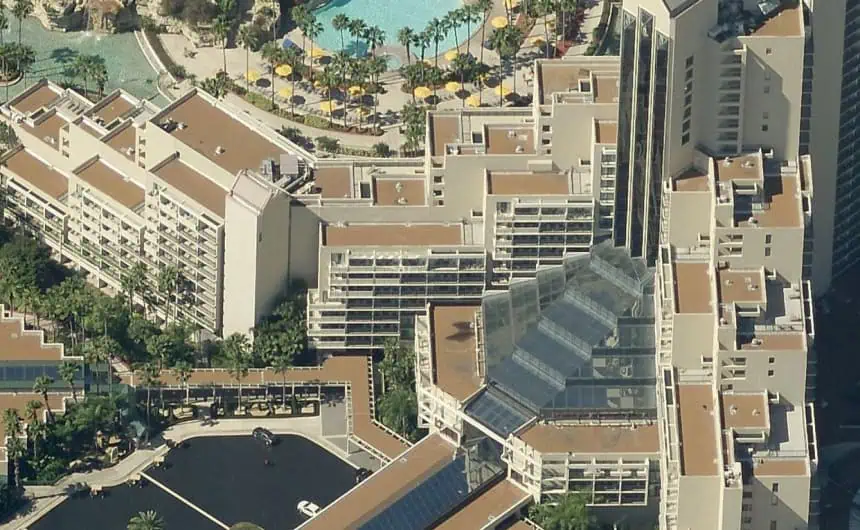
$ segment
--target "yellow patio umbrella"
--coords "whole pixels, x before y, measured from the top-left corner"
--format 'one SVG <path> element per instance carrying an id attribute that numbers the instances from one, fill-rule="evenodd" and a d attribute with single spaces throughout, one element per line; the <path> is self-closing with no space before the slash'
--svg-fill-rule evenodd
<path id="1" fill-rule="evenodd" d="M 282 87 L 278 92 L 279 96 L 283 97 L 284 98 L 289 98 L 293 96 L 293 91 L 292 87 L 286 86 L 288 87 Z"/>
<path id="2" fill-rule="evenodd" d="M 324 112 L 328 113 L 332 113 L 337 107 L 337 102 L 335 101 L 324 101 L 320 103 L 320 109 Z"/>
<path id="3" fill-rule="evenodd" d="M 348 92 L 350 96 L 356 96 L 360 95 L 364 93 L 364 89 L 359 86 L 355 85 L 348 88 Z"/>
<path id="4" fill-rule="evenodd" d="M 372 111 L 372 109 L 367 107 L 361 107 L 359 110 L 359 112 L 363 115 L 369 115 Z"/>
<path id="5" fill-rule="evenodd" d="M 434 66 L 434 62 L 428 59 L 424 59 L 423 62 L 425 65 L 430 66 Z"/>
<path id="6" fill-rule="evenodd" d="M 478 107 L 481 105 L 481 101 L 479 96 L 478 94 L 474 94 L 466 98 L 465 102 L 468 106 L 473 107 Z"/>
<path id="7" fill-rule="evenodd" d="M 497 16 L 490 20 L 492 28 L 500 29 L 506 27 L 509 23 L 507 17 L 503 16 Z"/>
<path id="8" fill-rule="evenodd" d="M 286 77 L 292 74 L 293 69 L 290 65 L 286 64 L 280 64 L 276 69 L 276 74 L 282 77 Z"/>
<path id="9" fill-rule="evenodd" d="M 317 59 L 328 55 L 328 54 L 324 49 L 320 48 L 314 48 L 311 52 L 310 54 L 312 58 Z"/>
<path id="10" fill-rule="evenodd" d="M 258 71 L 254 70 L 248 70 L 245 75 L 246 80 L 252 83 L 257 81 L 261 78 L 261 74 Z"/>
<path id="11" fill-rule="evenodd" d="M 432 95 L 432 90 L 428 87 L 424 86 L 420 86 L 415 88 L 413 92 L 416 98 L 425 99 Z"/>
<path id="12" fill-rule="evenodd" d="M 521 2 L 521 0 L 505 0 L 505 6 L 509 9 L 519 6 Z"/>
<path id="13" fill-rule="evenodd" d="M 463 85 L 461 83 L 454 81 L 449 81 L 445 86 L 446 91 L 453 93 L 455 93 L 463 89 Z"/>
<path id="14" fill-rule="evenodd" d="M 498 96 L 504 97 L 509 95 L 513 92 L 510 89 L 502 85 L 499 85 L 494 89 L 494 93 Z"/>
<path id="15" fill-rule="evenodd" d="M 313 87 L 315 88 L 319 88 L 323 85 L 322 84 L 319 80 L 315 80 L 313 83 Z"/>
<path id="16" fill-rule="evenodd" d="M 531 45 L 538 46 L 545 43 L 545 40 L 543 36 L 534 36 L 529 39 L 529 42 Z"/>
<path id="17" fill-rule="evenodd" d="M 453 61 L 459 54 L 458 50 L 453 49 L 448 51 L 444 54 L 444 58 L 448 61 Z"/>

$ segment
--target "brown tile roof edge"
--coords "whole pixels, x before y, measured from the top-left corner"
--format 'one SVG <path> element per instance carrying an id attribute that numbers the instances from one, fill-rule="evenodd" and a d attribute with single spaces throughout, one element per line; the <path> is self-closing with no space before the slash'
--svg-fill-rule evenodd
<path id="1" fill-rule="evenodd" d="M 68 178 L 25 148 L 22 148 L 11 153 L 2 163 L 20 178 L 57 200 L 68 193 Z"/>
<path id="2" fill-rule="evenodd" d="M 134 183 L 124 175 L 106 163 L 101 158 L 97 157 L 92 160 L 83 164 L 75 170 L 75 175 L 90 186 L 131 210 L 135 210 L 145 202 L 145 190 Z"/>
<path id="3" fill-rule="evenodd" d="M 463 244 L 463 224 L 442 224 L 438 223 L 412 224 L 395 223 L 387 224 L 360 224 L 356 223 L 344 226 L 326 225 L 322 228 L 325 240 L 325 246 L 334 247 L 379 246 L 458 246 Z"/>
<path id="4" fill-rule="evenodd" d="M 437 530 L 448 530 L 477 529 L 491 522 L 501 521 L 501 517 L 508 516 L 514 510 L 523 504 L 530 498 L 529 494 L 510 481 L 504 479 L 482 492 L 479 496 L 474 498 L 443 522 L 434 528 Z"/>
<path id="5" fill-rule="evenodd" d="M 753 475 L 761 477 L 768 476 L 809 476 L 809 470 L 808 460 L 804 458 L 765 458 L 757 461 L 753 467 Z"/>
<path id="6" fill-rule="evenodd" d="M 368 358 L 363 356 L 344 356 L 331 357 L 322 365 L 315 367 L 297 367 L 284 374 L 278 374 L 269 369 L 252 369 L 242 380 L 242 385 L 276 385 L 284 383 L 314 383 L 349 384 L 352 392 L 352 404 L 354 418 L 352 435 L 375 448 L 390 459 L 394 459 L 408 449 L 410 445 L 378 424 L 371 414 L 370 402 L 373 398 L 371 385 L 368 375 Z M 187 384 L 191 387 L 204 387 L 236 384 L 235 378 L 225 369 L 197 369 L 192 372 Z M 181 386 L 175 374 L 168 370 L 163 370 L 158 378 L 160 386 Z M 133 373 L 121 375 L 121 382 L 134 387 L 138 384 Z"/>
<path id="7" fill-rule="evenodd" d="M 325 508 L 315 517 L 299 527 L 303 530 L 331 530 L 336 528 L 346 530 L 356 529 L 386 508 L 401 498 L 412 488 L 450 461 L 457 449 L 437 434 L 428 436 L 356 487 Z"/>
<path id="8" fill-rule="evenodd" d="M 718 444 L 721 444 L 716 427 L 713 389 L 710 384 L 686 384 L 677 386 L 677 398 L 680 421 L 680 430 L 682 474 L 686 476 L 715 476 L 719 474 L 718 463 Z"/>
<path id="9" fill-rule="evenodd" d="M 0 357 L 0 361 L 22 361 L 26 360 L 37 361 L 59 361 L 66 358 L 63 343 L 45 343 L 44 331 L 40 330 L 25 330 L 22 317 L 10 317 L 0 316 Z M 6 310 L 0 305 L 0 315 Z M 9 354 L 14 351 L 14 355 Z"/>
<path id="10" fill-rule="evenodd" d="M 477 391 L 482 386 L 482 380 L 477 376 L 476 330 L 466 324 L 474 323 L 478 306 L 434 306 L 431 311 L 432 325 L 432 342 L 435 372 L 437 386 L 449 395 L 462 402 Z"/>
<path id="11" fill-rule="evenodd" d="M 555 425 L 543 423 L 535 423 L 519 434 L 519 438 L 538 451 L 544 453 L 573 453 L 656 454 L 660 452 L 659 441 L 659 430 L 656 424 L 630 425 Z"/>
<path id="12" fill-rule="evenodd" d="M 19 112 L 26 114 L 30 114 L 35 111 L 48 105 L 60 96 L 49 84 L 45 84 L 26 94 L 22 94 L 13 99 L 10 106 Z"/>
<path id="13" fill-rule="evenodd" d="M 226 198 L 229 192 L 187 164 L 179 156 L 175 156 L 153 168 L 152 173 L 165 182 L 204 208 L 222 218 L 225 216 Z"/>

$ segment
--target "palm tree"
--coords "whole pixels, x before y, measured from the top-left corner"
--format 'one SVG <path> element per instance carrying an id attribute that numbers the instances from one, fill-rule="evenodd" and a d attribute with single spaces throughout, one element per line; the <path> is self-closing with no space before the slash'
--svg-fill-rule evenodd
<path id="1" fill-rule="evenodd" d="M 40 426 L 42 425 L 39 413 L 42 407 L 42 403 L 37 400 L 30 400 L 25 405 L 25 409 L 24 416 L 27 421 L 27 432 L 29 439 L 33 442 L 34 454 L 34 458 L 38 460 L 38 450 L 37 437 Z"/>
<path id="2" fill-rule="evenodd" d="M 344 32 L 349 29 L 350 21 L 349 17 L 342 13 L 339 13 L 333 17 L 331 23 L 334 30 L 338 31 L 340 35 L 341 45 L 341 52 L 346 52 L 345 45 L 345 37 Z"/>
<path id="3" fill-rule="evenodd" d="M 253 31 L 251 26 L 247 25 L 239 29 L 238 40 L 245 50 L 246 54 L 246 65 L 245 74 L 247 90 L 250 91 L 250 81 L 247 74 L 249 70 L 249 55 L 250 49 L 256 47 L 258 43 L 257 34 Z"/>
<path id="4" fill-rule="evenodd" d="M 298 27 L 303 30 L 307 20 L 311 16 L 310 13 L 305 5 L 297 5 L 291 8 L 291 17 L 296 25 Z M 301 48 L 303 57 L 305 54 L 305 43 L 306 35 L 302 31 L 302 43 Z"/>
<path id="5" fill-rule="evenodd" d="M 24 85 L 26 85 L 26 75 L 35 62 L 36 57 L 34 49 L 30 46 L 26 45 L 18 45 L 15 54 L 15 59 L 17 63 L 17 68 L 21 75 Z"/>
<path id="6" fill-rule="evenodd" d="M 273 359 L 272 368 L 276 374 L 279 374 L 282 378 L 282 404 L 286 406 L 286 379 L 287 373 L 292 369 L 292 364 L 288 356 L 278 355 Z"/>
<path id="7" fill-rule="evenodd" d="M 352 38 L 360 42 L 366 35 L 368 27 L 364 21 L 360 19 L 350 19 L 348 27 L 348 30 Z M 356 55 L 362 55 L 366 53 L 366 50 L 362 50 L 360 46 L 357 46 L 357 51 Z"/>
<path id="8" fill-rule="evenodd" d="M 141 382 L 146 388 L 147 395 L 146 400 L 146 408 L 147 426 L 149 429 L 151 418 L 151 388 L 160 384 L 159 375 L 160 377 L 160 371 L 153 363 L 148 363 L 142 367 L 142 380 Z"/>
<path id="9" fill-rule="evenodd" d="M 180 272 L 177 266 L 172 264 L 162 266 L 158 273 L 157 280 L 157 287 L 159 294 L 165 301 L 165 324 L 168 323 L 171 313 L 171 302 L 174 295 L 180 282 Z"/>
<path id="10" fill-rule="evenodd" d="M 64 361 L 60 366 L 58 370 L 61 380 L 68 384 L 72 393 L 73 400 L 77 403 L 77 398 L 75 384 L 79 371 L 79 366 L 77 363 L 69 361 Z"/>
<path id="11" fill-rule="evenodd" d="M 11 464 L 8 482 L 13 489 L 17 489 L 20 485 L 18 480 L 19 460 L 26 455 L 26 448 L 24 442 L 20 436 L 20 426 L 16 435 L 10 435 L 7 430 L 6 451 L 7 461 Z"/>
<path id="12" fill-rule="evenodd" d="M 415 427 L 417 416 L 417 403 L 415 393 L 409 389 L 399 388 L 391 390 L 379 398 L 377 409 L 380 421 L 384 424 L 403 436 L 407 438 L 411 437 Z"/>
<path id="13" fill-rule="evenodd" d="M 383 30 L 377 26 L 368 27 L 365 33 L 365 38 L 371 50 L 371 55 L 375 57 L 376 53 L 376 49 L 384 44 L 386 36 Z"/>
<path id="14" fill-rule="evenodd" d="M 84 351 L 84 361 L 88 366 L 91 374 L 92 374 L 96 384 L 96 394 L 100 393 L 101 371 L 101 365 L 108 360 L 106 352 L 97 339 L 85 343 L 83 347 Z"/>
<path id="15" fill-rule="evenodd" d="M 224 14 L 216 18 L 213 28 L 213 32 L 216 37 L 221 43 L 222 47 L 223 65 L 222 71 L 227 72 L 226 57 L 226 47 L 230 26 L 230 22 Z"/>
<path id="16" fill-rule="evenodd" d="M 15 0 L 12 9 L 13 16 L 18 20 L 18 44 L 21 45 L 22 41 L 22 26 L 23 20 L 32 14 L 34 7 L 31 0 Z"/>
<path id="17" fill-rule="evenodd" d="M 282 50 L 283 58 L 284 62 L 290 66 L 293 70 L 290 76 L 292 92 L 294 95 L 295 91 L 295 84 L 298 73 L 298 66 L 302 61 L 302 57 L 300 53 L 296 48 L 292 46 Z M 290 97 L 291 113 L 294 113 L 295 101 L 295 97 Z M 274 92 L 274 86 L 273 88 L 273 94 Z"/>
<path id="18" fill-rule="evenodd" d="M 515 60 L 517 51 L 521 40 L 521 30 L 517 27 L 511 25 L 495 30 L 490 39 L 491 45 L 500 55 L 499 80 L 499 87 L 502 87 L 504 76 L 504 67 L 505 61 L 511 62 L 511 59 Z M 503 101 L 503 96 L 500 88 L 499 97 L 499 105 L 501 108 Z M 514 76 L 514 83 L 516 83 L 516 76 Z"/>
<path id="19" fill-rule="evenodd" d="M 262 49 L 261 52 L 263 59 L 268 63 L 271 72 L 272 96 L 271 102 L 274 107 L 275 104 L 275 78 L 277 66 L 282 63 L 286 62 L 286 50 L 275 41 L 270 41 L 265 44 Z"/>
<path id="20" fill-rule="evenodd" d="M 93 62 L 92 69 L 92 76 L 97 86 L 98 96 L 99 100 L 103 97 L 106 84 L 108 80 L 108 71 L 103 59 L 99 56 L 95 56 L 96 60 Z"/>
<path id="21" fill-rule="evenodd" d="M 550 58 L 550 49 L 555 49 L 555 46 L 550 46 L 549 33 L 549 27 L 548 25 L 550 16 L 556 13 L 557 5 L 556 0 L 536 0 L 537 2 L 536 8 L 537 13 L 543 17 L 545 38 L 546 58 Z"/>
<path id="22" fill-rule="evenodd" d="M 528 517 L 546 530 L 588 530 L 594 527 L 594 518 L 588 511 L 586 494 L 578 491 L 570 491 L 556 498 L 555 503 L 551 501 L 529 507 Z"/>
<path id="23" fill-rule="evenodd" d="M 399 43 L 406 48 L 407 64 L 408 66 L 411 65 L 411 46 L 414 42 L 416 37 L 415 31 L 411 28 L 405 27 L 399 30 L 397 37 Z"/>
<path id="24" fill-rule="evenodd" d="M 455 39 L 455 44 L 458 56 L 460 52 L 460 42 L 457 31 L 459 26 L 464 20 L 464 8 L 458 8 L 451 11 L 449 11 L 443 19 L 444 24 L 448 29 L 453 31 Z"/>
<path id="25" fill-rule="evenodd" d="M 187 362 L 181 361 L 176 363 L 173 369 L 175 375 L 181 386 L 185 387 L 186 393 L 186 400 L 188 399 L 188 395 L 189 391 L 188 382 L 193 371 L 191 365 Z"/>
<path id="26" fill-rule="evenodd" d="M 92 60 L 90 55 L 77 55 L 71 67 L 71 71 L 73 72 L 75 77 L 79 77 L 84 83 L 84 94 L 86 97 L 89 93 L 88 88 L 88 83 L 93 71 L 92 64 Z"/>
<path id="27" fill-rule="evenodd" d="M 143 297 L 143 293 L 147 286 L 147 265 L 142 262 L 137 262 L 129 269 L 127 273 L 123 273 L 121 280 L 121 287 L 128 300 L 130 313 L 133 309 L 135 296 Z"/>
<path id="28" fill-rule="evenodd" d="M 7 49 L 5 46 L 3 34 L 9 27 L 9 20 L 4 8 L 0 10 L 0 48 L 3 52 L 1 59 L 2 59 L 2 72 L 4 81 L 9 81 L 8 80 L 8 65 L 6 53 Z M 9 83 L 6 82 L 5 91 L 6 91 L 5 98 L 7 102 L 9 99 Z"/>
<path id="29" fill-rule="evenodd" d="M 326 67 L 321 74 L 319 80 L 321 84 L 325 87 L 330 113 L 329 111 L 330 126 L 333 126 L 333 90 L 338 84 L 339 78 L 336 72 Z"/>
<path id="30" fill-rule="evenodd" d="M 427 32 L 433 41 L 435 46 L 434 56 L 434 65 L 436 70 L 438 70 L 439 48 L 439 43 L 447 37 L 447 25 L 444 21 L 437 18 L 433 18 L 428 25 Z M 435 82 L 433 88 L 434 94 L 434 99 L 435 99 L 437 87 Z"/>
<path id="31" fill-rule="evenodd" d="M 478 1 L 474 4 L 476 13 L 480 12 L 482 16 L 481 19 L 481 33 L 480 56 L 479 63 L 483 65 L 484 63 L 484 56 L 485 42 L 486 20 L 490 13 L 493 7 L 493 0 L 476 0 Z M 482 86 L 478 86 L 479 94 L 481 94 Z"/>
<path id="32" fill-rule="evenodd" d="M 223 350 L 229 364 L 228 371 L 238 384 L 238 401 L 240 407 L 242 400 L 242 390 L 241 381 L 248 374 L 250 363 L 249 355 L 250 353 L 250 344 L 246 335 L 239 333 L 233 333 L 224 340 L 223 345 Z"/>
<path id="33" fill-rule="evenodd" d="M 36 378 L 33 385 L 33 392 L 41 395 L 47 412 L 49 421 L 53 421 L 53 414 L 48 399 L 48 393 L 51 386 L 54 382 L 54 379 L 48 376 L 43 375 Z"/>
<path id="34" fill-rule="evenodd" d="M 379 78 L 387 69 L 387 58 L 383 56 L 379 56 L 373 57 L 367 62 L 367 73 L 369 74 L 374 85 L 373 95 L 374 115 L 374 127 L 378 129 L 378 119 L 376 119 L 378 101 L 377 99 L 377 95 L 379 91 Z"/>
<path id="35" fill-rule="evenodd" d="M 309 18 L 303 30 L 304 34 L 309 38 L 311 45 L 311 57 L 309 67 L 309 79 L 312 83 L 314 74 L 313 65 L 313 59 L 314 41 L 323 32 L 323 25 L 314 18 Z"/>
<path id="36" fill-rule="evenodd" d="M 567 13 L 574 11 L 575 12 L 578 6 L 578 0 L 558 0 L 558 7 L 561 13 L 561 38 L 563 41 L 567 40 L 566 30 Z"/>
<path id="37" fill-rule="evenodd" d="M 153 510 L 149 510 L 144 512 L 140 512 L 129 520 L 127 527 L 127 530 L 165 530 L 165 524 L 163 518 L 158 513 Z"/>

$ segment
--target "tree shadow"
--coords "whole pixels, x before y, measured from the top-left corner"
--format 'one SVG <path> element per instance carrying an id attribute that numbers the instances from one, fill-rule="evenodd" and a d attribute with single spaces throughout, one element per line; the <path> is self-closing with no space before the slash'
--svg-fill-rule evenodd
<path id="1" fill-rule="evenodd" d="M 78 51 L 68 47 L 61 47 L 52 50 L 49 55 L 49 58 L 55 62 L 61 64 L 67 64 L 71 62 L 79 55 Z"/>

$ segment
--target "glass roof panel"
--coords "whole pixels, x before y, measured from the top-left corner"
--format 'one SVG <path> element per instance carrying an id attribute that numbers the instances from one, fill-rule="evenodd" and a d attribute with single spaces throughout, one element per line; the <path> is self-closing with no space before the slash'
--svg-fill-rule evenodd
<path id="1" fill-rule="evenodd" d="M 475 418 L 501 436 L 506 437 L 528 421 L 535 415 L 500 392 L 493 389 L 487 389 L 466 407 L 466 413 Z"/>

